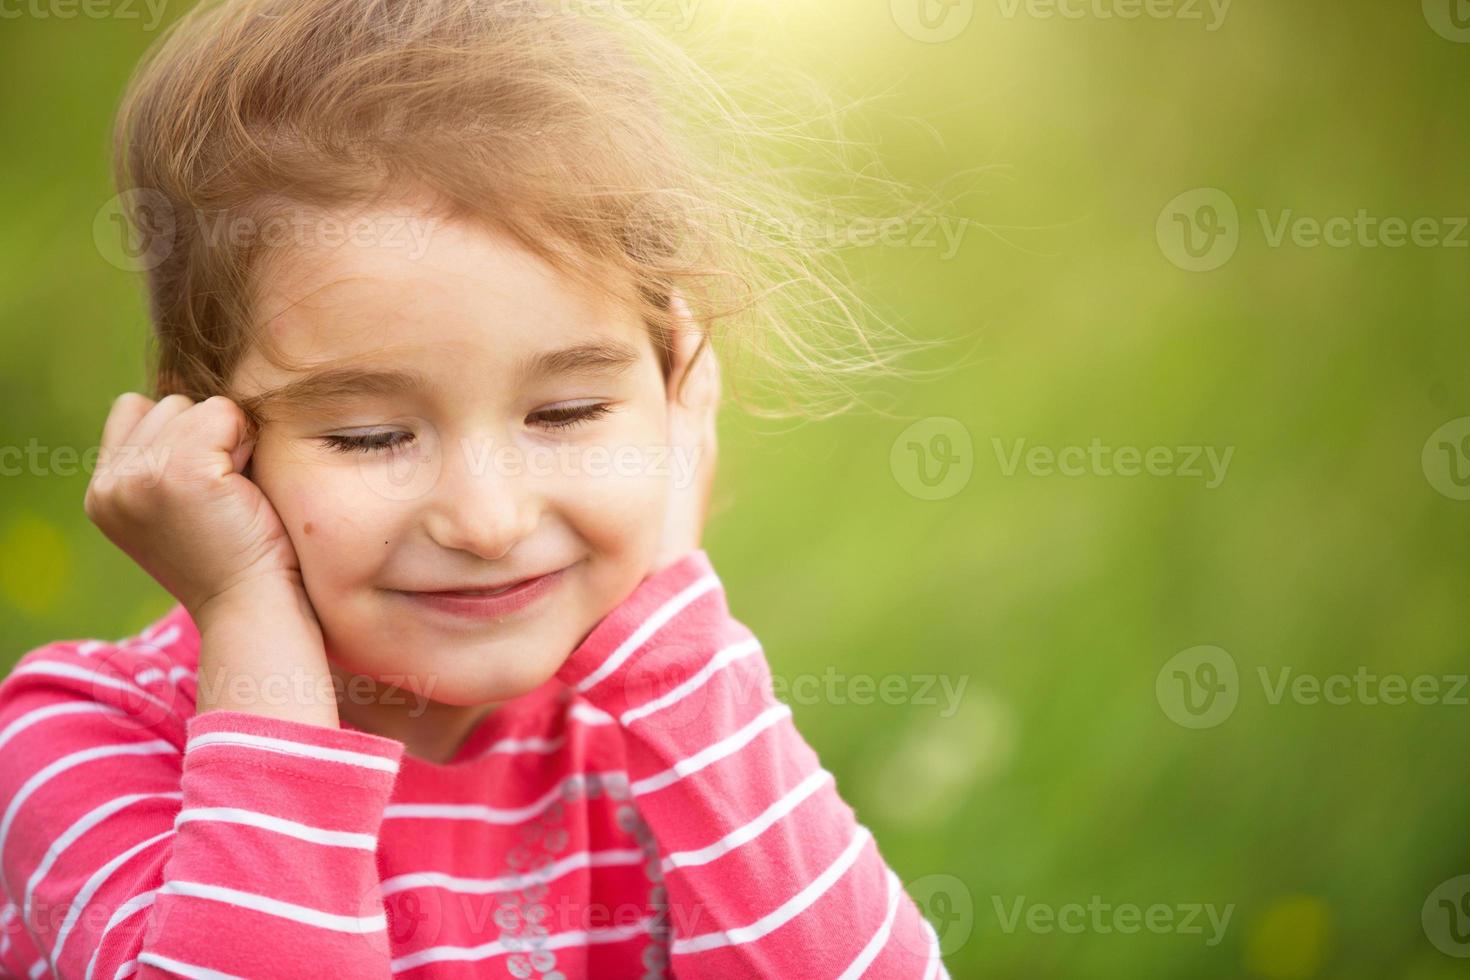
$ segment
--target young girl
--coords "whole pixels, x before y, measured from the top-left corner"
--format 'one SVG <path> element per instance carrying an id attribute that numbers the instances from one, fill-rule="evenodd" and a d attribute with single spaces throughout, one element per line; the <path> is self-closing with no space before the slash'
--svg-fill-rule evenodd
<path id="1" fill-rule="evenodd" d="M 158 349 L 153 399 L 129 392 L 112 403 L 85 506 L 89 518 L 179 601 L 136 638 L 56 641 L 27 653 L 0 688 L 0 974 L 25 978 L 220 977 L 944 977 L 934 935 L 774 693 L 764 650 L 735 617 L 700 539 L 714 467 L 714 419 L 722 385 L 705 326 L 722 313 L 710 283 L 741 279 L 742 267 L 701 243 L 720 190 L 677 151 L 643 72 L 600 24 L 518 0 L 230 0 L 184 17 L 136 77 L 118 118 L 119 177 L 135 223 L 154 234 L 144 255 Z"/>

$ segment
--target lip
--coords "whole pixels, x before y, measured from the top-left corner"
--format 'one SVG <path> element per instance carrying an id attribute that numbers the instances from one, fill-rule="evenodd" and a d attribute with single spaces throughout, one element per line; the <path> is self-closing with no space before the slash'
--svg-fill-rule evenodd
<path id="1" fill-rule="evenodd" d="M 556 571 L 522 581 L 504 592 L 494 595 L 474 595 L 452 592 L 399 591 L 400 594 L 424 608 L 464 618 L 479 619 L 500 618 L 528 607 L 549 593 L 564 577 L 568 566 Z"/>

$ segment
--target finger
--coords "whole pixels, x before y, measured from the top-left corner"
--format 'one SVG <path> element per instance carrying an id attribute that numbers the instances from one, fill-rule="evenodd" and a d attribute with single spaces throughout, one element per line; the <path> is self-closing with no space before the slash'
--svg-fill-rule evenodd
<path id="1" fill-rule="evenodd" d="M 248 439 L 247 420 L 243 410 L 227 396 L 215 394 L 194 406 L 188 411 L 186 419 L 183 413 L 168 421 L 157 437 L 160 442 L 176 444 L 187 438 L 190 449 L 218 457 L 222 465 L 230 467 L 225 472 L 240 472 L 248 461 L 253 448 L 253 441 Z"/>
<path id="2" fill-rule="evenodd" d="M 181 394 L 170 394 L 157 402 L 127 436 L 121 445 L 146 447 L 154 441 L 157 435 L 167 424 L 195 404 L 189 397 Z"/>
<path id="3" fill-rule="evenodd" d="M 153 400 L 137 392 L 125 392 L 114 400 L 104 424 L 101 436 L 99 450 L 106 451 L 120 445 L 155 404 Z"/>

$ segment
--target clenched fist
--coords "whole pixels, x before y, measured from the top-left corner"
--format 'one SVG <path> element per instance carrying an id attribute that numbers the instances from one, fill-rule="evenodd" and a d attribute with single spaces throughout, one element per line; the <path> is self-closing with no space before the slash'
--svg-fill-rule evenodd
<path id="1" fill-rule="evenodd" d="M 299 586 L 301 574 L 296 552 L 276 511 L 261 490 L 242 473 L 254 448 L 243 409 L 221 394 L 197 403 L 183 394 L 171 394 L 156 402 L 137 392 L 127 392 L 115 400 L 104 425 L 98 462 L 86 491 L 83 510 L 102 532 L 182 603 L 195 617 L 220 598 L 282 583 Z"/>

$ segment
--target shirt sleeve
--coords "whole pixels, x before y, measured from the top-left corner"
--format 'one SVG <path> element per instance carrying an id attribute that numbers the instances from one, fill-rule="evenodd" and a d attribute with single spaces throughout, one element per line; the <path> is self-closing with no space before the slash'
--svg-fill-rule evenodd
<path id="1" fill-rule="evenodd" d="M 182 696 L 172 674 L 103 644 L 53 643 L 29 652 L 0 686 L 0 885 L 5 901 L 0 942 L 0 976 L 118 979 L 124 977 L 320 977 L 324 964 L 343 977 L 390 977 L 390 954 L 376 862 L 377 837 L 403 751 L 402 743 L 370 734 L 226 710 L 192 714 L 192 693 Z"/>
<path id="2" fill-rule="evenodd" d="M 626 746 L 630 791 L 656 843 L 667 905 L 659 925 L 669 940 L 670 973 L 686 980 L 742 977 L 947 978 L 936 935 L 883 858 L 872 835 L 839 794 L 834 780 L 793 724 L 790 708 L 775 698 L 766 656 L 751 631 L 730 615 L 723 588 L 706 552 L 698 550 L 648 577 L 582 641 L 557 674 L 579 694 L 618 724 Z"/>

